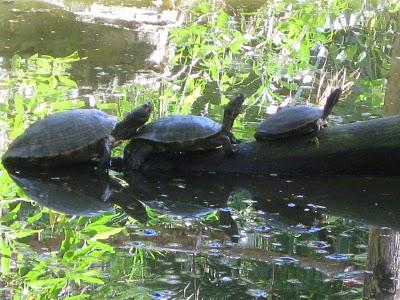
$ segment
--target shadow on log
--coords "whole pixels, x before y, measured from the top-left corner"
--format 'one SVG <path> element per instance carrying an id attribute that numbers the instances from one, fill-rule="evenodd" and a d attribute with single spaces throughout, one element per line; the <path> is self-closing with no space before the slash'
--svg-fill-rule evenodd
<path id="1" fill-rule="evenodd" d="M 261 174 L 265 175 L 273 173 L 290 175 L 299 174 L 359 175 L 400 175 L 400 116 L 392 116 L 383 118 L 329 127 L 318 132 L 316 136 L 319 143 L 316 143 L 311 135 L 301 136 L 278 141 L 255 142 L 246 142 L 236 146 L 236 154 L 232 157 L 226 157 L 221 149 L 204 152 L 197 152 L 182 154 L 174 154 L 162 153 L 152 155 L 143 167 L 147 171 L 179 171 L 252 174 Z"/>

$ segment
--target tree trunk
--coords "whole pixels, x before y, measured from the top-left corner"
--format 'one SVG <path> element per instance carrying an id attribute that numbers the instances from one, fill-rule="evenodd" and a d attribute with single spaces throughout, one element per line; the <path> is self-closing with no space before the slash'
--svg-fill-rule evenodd
<path id="1" fill-rule="evenodd" d="M 365 295 L 368 299 L 383 299 L 387 300 L 400 298 L 399 282 L 400 252 L 400 237 L 399 233 L 388 228 L 382 228 L 370 227 L 369 233 L 368 254 L 368 268 L 373 273 L 366 276 L 364 289 Z"/>
<path id="2" fill-rule="evenodd" d="M 348 175 L 400 175 L 400 116 L 393 116 L 378 119 L 341 125 L 325 128 L 317 133 L 317 143 L 310 134 L 276 141 L 256 142 L 247 142 L 237 145 L 235 155 L 230 157 L 224 155 L 224 152 L 220 149 L 204 152 L 178 154 L 158 153 L 151 156 L 144 166 L 144 170 L 151 172 L 163 170 L 168 171 L 174 170 L 178 171 L 199 172 L 254 174 L 267 175 L 273 173 L 288 175 L 305 174 Z"/>
<path id="3" fill-rule="evenodd" d="M 392 115 L 400 113 L 400 97 L 399 99 L 400 91 L 400 37 L 400 14 L 398 14 L 397 27 L 397 31 L 395 34 L 392 50 L 390 65 L 390 68 L 387 80 L 387 88 L 384 101 L 384 109 L 385 115 Z"/>

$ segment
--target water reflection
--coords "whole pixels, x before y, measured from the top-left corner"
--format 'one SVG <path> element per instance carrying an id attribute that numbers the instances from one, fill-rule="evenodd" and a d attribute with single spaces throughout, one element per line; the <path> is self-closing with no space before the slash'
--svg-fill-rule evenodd
<path id="1" fill-rule="evenodd" d="M 170 290 L 165 276 L 179 276 L 173 281 L 177 287 L 189 281 L 191 286 L 198 277 L 189 278 L 190 268 L 203 268 L 199 262 L 206 258 L 206 268 L 197 273 L 203 279 L 201 293 L 204 298 L 212 292 L 219 294 L 215 289 L 219 284 L 230 285 L 235 282 L 235 291 L 243 295 L 267 294 L 274 291 L 296 298 L 307 294 L 307 290 L 319 290 L 321 281 L 325 282 L 323 292 L 340 290 L 353 291 L 362 284 L 367 254 L 368 249 L 368 267 L 372 272 L 365 282 L 365 292 L 372 295 L 381 292 L 395 291 L 394 270 L 397 264 L 393 264 L 392 259 L 397 252 L 396 247 L 391 246 L 397 235 L 399 206 L 396 202 L 400 195 L 398 188 L 400 178 L 360 178 L 350 177 L 312 178 L 244 177 L 234 176 L 167 174 L 152 175 L 132 174 L 124 178 L 112 177 L 102 177 L 80 170 L 70 170 L 36 174 L 14 171 L 11 176 L 33 200 L 65 214 L 92 216 L 113 211 L 113 204 L 118 205 L 129 215 L 143 222 L 143 227 L 137 227 L 121 245 L 121 249 L 157 249 L 168 254 L 160 260 L 167 266 L 171 263 L 174 269 L 166 273 L 167 268 L 160 273 L 153 296 Z M 190 257 L 191 253 L 196 255 L 187 273 L 176 274 L 175 268 L 188 262 L 177 257 Z M 145 225 L 149 220 L 148 209 L 167 218 L 161 225 Z M 391 228 L 389 233 L 383 233 L 377 226 L 386 226 Z M 157 272 L 158 267 L 154 266 L 151 272 Z M 243 283 L 243 277 L 251 282 Z M 389 249 L 383 252 L 377 248 Z M 120 184 L 125 180 L 129 185 Z M 271 280 L 275 280 L 271 287 Z"/>
<path id="2" fill-rule="evenodd" d="M 99 175 L 93 171 L 86 168 L 75 167 L 72 169 L 50 169 L 45 171 L 23 170 L 9 170 L 9 174 L 16 184 L 21 187 L 30 198 L 39 204 L 47 207 L 57 212 L 70 215 L 81 216 L 88 216 L 92 217 L 106 213 L 115 213 L 113 206 L 116 202 L 129 215 L 143 222 L 147 221 L 143 206 L 135 201 L 129 194 L 125 193 L 124 188 L 119 182 L 107 176 Z"/>
<path id="3" fill-rule="evenodd" d="M 10 177 L 19 185 L 30 198 L 40 204 L 60 213 L 81 216 L 92 216 L 115 211 L 110 203 L 103 201 L 107 197 L 108 183 L 98 178 L 93 176 L 88 172 L 80 173 L 78 169 L 70 172 L 65 170 L 61 172 L 55 172 L 41 173 L 26 171 L 17 171 L 10 173 Z"/>
<path id="4" fill-rule="evenodd" d="M 164 57 L 165 47 L 167 42 L 168 28 L 179 22 L 179 15 L 177 11 L 161 11 L 136 8 L 107 7 L 98 5 L 89 10 L 73 6 L 68 11 L 64 5 L 58 6 L 38 1 L 14 1 L 10 3 L 1 3 L 0 8 L 0 37 L 2 64 L 6 69 L 10 69 L 11 57 L 17 53 L 25 57 L 38 53 L 60 57 L 68 55 L 75 51 L 79 51 L 79 56 L 87 58 L 73 66 L 72 74 L 82 87 L 102 88 L 116 82 L 122 84 L 135 78 L 138 72 L 138 79 L 143 76 L 137 71 L 151 69 L 153 65 L 160 65 Z M 144 19 L 152 21 L 145 27 Z M 164 52 L 160 53 L 162 47 Z"/>

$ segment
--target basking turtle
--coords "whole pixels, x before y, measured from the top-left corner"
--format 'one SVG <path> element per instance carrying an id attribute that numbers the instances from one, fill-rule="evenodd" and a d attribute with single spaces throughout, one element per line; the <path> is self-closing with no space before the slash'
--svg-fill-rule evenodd
<path id="1" fill-rule="evenodd" d="M 256 140 L 274 140 L 292 136 L 310 133 L 319 130 L 325 123 L 325 121 L 331 112 L 333 107 L 338 101 L 342 91 L 342 88 L 337 88 L 329 95 L 323 110 L 311 106 L 303 105 L 283 108 L 265 120 L 257 127 L 255 135 Z"/>
<path id="2" fill-rule="evenodd" d="M 206 117 L 191 115 L 178 115 L 161 118 L 142 127 L 138 134 L 132 138 L 124 152 L 124 159 L 129 169 L 138 169 L 150 154 L 156 152 L 183 152 L 212 149 L 222 146 L 226 154 L 233 154 L 230 131 L 235 119 L 238 115 L 242 106 L 244 99 L 244 95 L 238 95 L 227 104 L 224 111 L 223 123 L 222 125 Z"/>
<path id="3" fill-rule="evenodd" d="M 57 113 L 38 121 L 26 129 L 24 133 L 12 142 L 2 158 L 5 165 L 12 166 L 27 166 L 31 165 L 47 167 L 80 163 L 88 163 L 96 160 L 103 169 L 108 165 L 110 157 L 110 151 L 115 141 L 129 139 L 137 133 L 137 129 L 147 121 L 152 110 L 151 104 L 147 103 L 130 112 L 122 121 L 117 123 L 115 118 L 97 109 L 78 109 Z"/>

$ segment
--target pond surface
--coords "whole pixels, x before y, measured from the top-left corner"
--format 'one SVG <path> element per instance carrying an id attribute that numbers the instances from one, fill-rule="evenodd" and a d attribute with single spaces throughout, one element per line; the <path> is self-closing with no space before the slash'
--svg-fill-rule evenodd
<path id="1" fill-rule="evenodd" d="M 86 168 L 6 171 L 2 166 L 0 172 L 0 254 L 1 260 L 0 299 L 374 299 L 377 294 L 383 299 L 396 299 L 397 246 L 399 219 L 400 177 L 298 177 L 269 174 L 265 176 L 246 176 L 207 174 L 126 174 L 113 170 L 106 176 L 99 176 Z M 391 2 L 371 7 L 351 2 L 324 10 L 311 2 L 265 5 L 263 1 L 230 1 L 215 7 L 208 4 L 191 5 L 182 1 L 142 1 L 0 1 L 0 153 L 34 121 L 54 112 L 80 107 L 95 107 L 120 117 L 139 104 L 149 101 L 155 105 L 154 120 L 163 115 L 193 113 L 221 120 L 224 104 L 239 91 L 247 95 L 244 112 L 236 120 L 233 131 L 239 139 L 250 140 L 258 123 L 281 104 L 308 103 L 321 106 L 329 91 L 337 86 L 349 86 L 329 121 L 329 126 L 383 116 L 384 79 L 390 66 L 390 49 L 394 34 L 393 15 L 396 7 Z M 269 26 L 274 19 L 281 20 L 282 32 L 294 37 L 290 48 L 298 47 L 305 59 L 285 54 L 278 49 L 286 36 L 272 34 Z M 375 21 L 374 41 L 363 26 L 366 19 Z M 305 52 L 306 35 L 320 38 Z M 324 30 L 317 26 L 310 32 L 314 19 L 323 18 Z M 260 35 L 274 40 L 266 51 Z M 123 152 L 122 144 L 112 152 L 116 158 Z M 380 49 L 372 54 L 368 51 L 371 44 Z M 321 48 L 331 46 L 327 56 Z M 261 65 L 260 58 L 268 60 L 267 66 Z M 336 37 L 328 41 L 328 31 Z M 222 45 L 230 51 L 218 52 Z M 200 40 L 209 33 L 210 39 Z M 215 24 L 215 32 L 208 27 Z"/>

